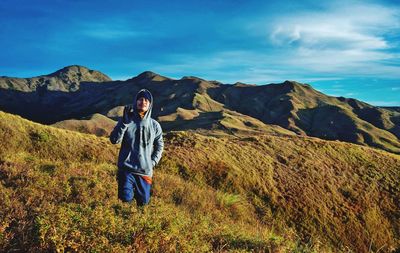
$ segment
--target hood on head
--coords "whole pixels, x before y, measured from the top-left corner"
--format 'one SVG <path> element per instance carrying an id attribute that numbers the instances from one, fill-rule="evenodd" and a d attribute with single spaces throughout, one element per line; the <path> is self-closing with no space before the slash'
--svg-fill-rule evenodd
<path id="1" fill-rule="evenodd" d="M 139 93 L 144 91 L 149 93 L 151 98 L 151 103 L 150 101 L 149 107 L 145 114 L 145 115 L 142 120 L 145 121 L 149 121 L 147 120 L 151 117 L 152 109 L 154 101 L 153 97 L 150 91 L 146 89 L 142 89 L 138 91 L 138 92 L 135 96 L 134 102 L 133 105 L 134 111 L 138 112 L 137 111 L 137 101 Z"/>

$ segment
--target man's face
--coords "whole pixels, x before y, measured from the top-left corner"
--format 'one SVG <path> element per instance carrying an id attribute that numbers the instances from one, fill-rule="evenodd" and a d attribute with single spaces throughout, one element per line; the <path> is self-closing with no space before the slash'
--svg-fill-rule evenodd
<path id="1" fill-rule="evenodd" d="M 137 100 L 137 107 L 138 111 L 142 111 L 146 112 L 149 108 L 150 102 L 149 100 L 143 97 L 142 97 Z"/>

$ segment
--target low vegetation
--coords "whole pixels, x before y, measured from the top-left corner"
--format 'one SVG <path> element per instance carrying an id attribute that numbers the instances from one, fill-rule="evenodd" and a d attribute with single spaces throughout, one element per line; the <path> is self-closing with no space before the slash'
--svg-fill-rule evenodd
<path id="1" fill-rule="evenodd" d="M 383 151 L 338 141 L 323 141 L 312 137 L 262 135 L 255 137 L 211 137 L 187 131 L 166 133 L 164 138 L 166 146 L 164 155 L 155 172 L 150 205 L 141 208 L 118 201 L 116 195 L 116 165 L 118 146 L 111 145 L 107 138 L 41 125 L 0 111 L 0 251 L 77 251 L 112 252 L 140 251 L 161 252 L 250 252 L 387 252 L 399 250 L 400 240 L 399 204 L 400 200 L 400 156 Z"/>

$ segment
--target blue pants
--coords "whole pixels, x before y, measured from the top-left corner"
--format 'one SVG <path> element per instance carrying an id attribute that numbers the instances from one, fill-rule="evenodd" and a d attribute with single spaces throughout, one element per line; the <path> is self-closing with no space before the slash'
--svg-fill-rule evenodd
<path id="1" fill-rule="evenodd" d="M 131 202 L 135 198 L 137 205 L 142 206 L 148 204 L 150 199 L 150 193 L 151 185 L 146 182 L 140 175 L 136 175 L 129 171 L 124 169 L 118 169 L 118 173 L 117 177 L 118 181 L 118 198 L 125 202 Z"/>

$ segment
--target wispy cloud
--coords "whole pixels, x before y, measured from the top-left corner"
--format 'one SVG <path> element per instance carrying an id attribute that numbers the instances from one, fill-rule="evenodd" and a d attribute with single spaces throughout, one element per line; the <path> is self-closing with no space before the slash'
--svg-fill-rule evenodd
<path id="1" fill-rule="evenodd" d="M 128 20 L 121 19 L 117 19 L 106 19 L 101 21 L 93 22 L 85 22 L 77 25 L 77 30 L 79 34 L 97 39 L 115 40 L 139 37 L 148 35 L 151 33 L 139 29 L 132 24 L 128 22 Z"/>
<path id="2" fill-rule="evenodd" d="M 366 100 L 368 101 L 364 101 L 372 105 L 379 106 L 399 106 L 399 101 L 386 101 L 378 100 L 372 101 Z"/>
<path id="3" fill-rule="evenodd" d="M 311 71 L 349 75 L 350 74 L 361 75 L 365 74 L 386 75 L 393 77 L 400 77 L 400 54 L 395 51 L 399 46 L 397 41 L 391 40 L 387 37 L 400 32 L 400 9 L 373 4 L 353 4 L 344 5 L 329 4 L 322 10 L 304 11 L 293 14 L 281 15 L 272 18 L 268 18 L 249 26 L 250 32 L 256 33 L 274 48 L 286 52 L 277 59 L 277 63 L 303 67 Z"/>
<path id="4" fill-rule="evenodd" d="M 293 12 L 283 12 L 278 15 L 269 15 L 265 18 L 257 15 L 248 17 L 241 26 L 245 30 L 235 30 L 240 35 L 242 46 L 235 48 L 234 44 L 226 43 L 223 49 L 197 52 L 167 53 L 163 56 L 171 60 L 160 65 L 155 62 L 155 70 L 176 76 L 182 73 L 207 77 L 214 77 L 226 82 L 240 81 L 261 84 L 271 82 L 280 82 L 288 79 L 309 82 L 328 80 L 339 80 L 350 77 L 371 77 L 400 78 L 400 58 L 398 41 L 388 38 L 400 32 L 400 9 L 396 7 L 390 8 L 386 6 L 375 4 L 363 4 L 354 2 L 346 5 L 340 5 L 336 0 L 332 3 L 313 10 L 297 10 Z M 209 42 L 204 42 L 205 47 Z"/>
<path id="5" fill-rule="evenodd" d="M 349 6 L 331 9 L 320 12 L 301 13 L 292 17 L 284 17 L 275 21 L 273 27 L 273 31 L 270 37 L 271 41 L 278 44 L 291 44 L 296 43 L 305 48 L 321 49 L 330 48 L 368 50 L 385 49 L 389 47 L 388 43 L 381 35 L 382 31 L 387 32 L 388 29 L 399 29 L 398 10 L 376 5 L 349 5 Z"/>
<path id="6" fill-rule="evenodd" d="M 223 51 L 194 56 L 189 54 L 176 54 L 170 53 L 167 58 L 171 61 L 159 63 L 155 62 L 149 62 L 144 65 L 152 66 L 152 70 L 174 78 L 179 78 L 185 75 L 192 75 L 204 78 L 210 80 L 218 80 L 227 83 L 233 83 L 238 81 L 248 83 L 259 84 L 263 84 L 275 82 L 282 82 L 286 80 L 294 80 L 302 82 L 327 81 L 341 80 L 342 78 L 335 76 L 323 76 L 305 73 L 301 70 L 297 70 L 274 66 L 274 65 L 267 63 L 274 60 L 271 56 L 243 50 L 234 50 L 230 51 Z"/>
<path id="7" fill-rule="evenodd" d="M 0 1 L 0 8 L 4 13 L 0 17 L 0 30 L 8 37 L 0 41 L 0 48 L 7 48 L 0 56 L 4 66 L 0 66 L 0 70 L 4 75 L 27 76 L 29 69 L 36 75 L 49 72 L 55 68 L 73 64 L 79 64 L 101 70 L 115 79 L 126 79 L 148 69 L 173 78 L 191 75 L 227 83 L 239 82 L 262 84 L 292 80 L 309 83 L 330 94 L 347 95 L 354 94 L 357 98 L 374 101 L 383 100 L 400 102 L 398 95 L 400 75 L 400 4 L 393 0 L 368 0 L 296 1 L 292 0 L 274 1 L 231 1 L 227 0 L 199 2 L 193 1 L 157 1 L 157 4 L 140 1 L 122 0 L 113 5 L 107 0 L 100 0 L 94 5 L 88 1 L 47 0 L 40 3 L 27 2 L 23 6 L 15 5 L 15 1 Z"/>

